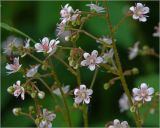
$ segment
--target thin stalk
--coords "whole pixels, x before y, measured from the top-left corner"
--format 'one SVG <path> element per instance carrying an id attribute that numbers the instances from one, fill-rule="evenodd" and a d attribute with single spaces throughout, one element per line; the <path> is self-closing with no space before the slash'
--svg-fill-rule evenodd
<path id="1" fill-rule="evenodd" d="M 84 123 L 84 127 L 87 128 L 88 128 L 88 114 L 87 105 L 84 104 L 83 107 L 83 113 Z"/>
<path id="2" fill-rule="evenodd" d="M 32 54 L 28 52 L 27 54 L 34 59 L 41 64 L 43 64 L 43 61 L 39 59 L 35 56 Z"/>
<path id="3" fill-rule="evenodd" d="M 26 34 L 19 30 L 13 27 L 12 27 L 5 23 L 0 23 L 0 27 L 5 29 L 6 30 L 11 31 L 9 32 L 14 32 L 23 36 L 29 39 L 34 43 L 36 43 L 36 41 L 32 38 Z"/>
<path id="4" fill-rule="evenodd" d="M 115 60 L 118 68 L 120 79 L 122 83 L 123 88 L 129 100 L 130 107 L 131 106 L 133 106 L 132 98 L 127 85 L 125 78 L 123 74 L 123 72 L 120 60 L 118 53 L 118 52 L 115 41 L 114 40 L 114 34 L 112 26 L 110 19 L 109 10 L 107 6 L 106 8 L 107 13 L 106 15 L 106 19 L 108 23 L 110 31 L 110 34 L 112 38 L 113 49 L 114 49 Z M 139 120 L 140 119 L 138 113 L 134 113 L 134 117 L 137 127 L 141 127 L 141 124 Z"/>
<path id="5" fill-rule="evenodd" d="M 76 76 L 77 79 L 77 83 L 79 87 L 81 85 L 81 81 L 79 68 L 75 71 L 77 72 L 77 78 Z"/>
<path id="6" fill-rule="evenodd" d="M 29 117 L 34 123 L 35 121 L 36 120 L 32 117 L 33 116 L 27 113 L 21 112 L 20 112 L 21 115 Z"/>
<path id="7" fill-rule="evenodd" d="M 96 79 L 98 72 L 98 68 L 97 68 L 94 73 L 93 78 L 91 82 L 90 89 L 92 89 Z"/>
<path id="8" fill-rule="evenodd" d="M 59 89 L 62 96 L 62 97 L 66 111 L 67 117 L 67 119 L 69 127 L 72 127 L 71 118 L 69 109 L 66 98 L 65 97 L 64 93 L 61 87 L 61 84 L 57 76 L 55 70 L 54 72 L 54 67 L 52 68 L 53 76 L 54 78 L 57 83 Z"/>

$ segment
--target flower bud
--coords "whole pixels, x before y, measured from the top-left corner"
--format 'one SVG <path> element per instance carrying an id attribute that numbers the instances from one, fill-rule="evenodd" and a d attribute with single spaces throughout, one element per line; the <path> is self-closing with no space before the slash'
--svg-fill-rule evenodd
<path id="1" fill-rule="evenodd" d="M 29 106 L 29 112 L 33 114 L 34 112 L 34 107 L 33 106 Z"/>
<path id="2" fill-rule="evenodd" d="M 142 103 L 139 103 L 137 105 L 139 109 L 142 105 Z"/>
<path id="3" fill-rule="evenodd" d="M 38 94 L 39 99 L 44 99 L 45 95 L 46 94 L 42 91 L 39 91 Z"/>
<path id="4" fill-rule="evenodd" d="M 20 115 L 21 109 L 22 108 L 13 108 L 13 110 L 12 111 L 15 116 L 16 116 Z"/>
<path id="5" fill-rule="evenodd" d="M 110 85 L 109 83 L 105 83 L 104 85 L 104 89 L 107 90 L 109 89 Z"/>
<path id="6" fill-rule="evenodd" d="M 133 67 L 132 72 L 134 75 L 139 74 L 139 69 L 138 68 L 134 68 Z"/>
<path id="7" fill-rule="evenodd" d="M 36 97 L 36 93 L 38 92 L 32 92 L 31 95 L 32 98 L 35 98 Z"/>
<path id="8" fill-rule="evenodd" d="M 135 106 L 131 106 L 130 109 L 131 112 L 135 112 L 136 110 Z"/>
<path id="9" fill-rule="evenodd" d="M 7 92 L 11 94 L 13 94 L 14 90 L 13 86 L 11 86 L 7 88 Z"/>
<path id="10" fill-rule="evenodd" d="M 69 35 L 68 37 L 67 35 L 65 38 L 65 41 L 69 41 L 70 39 Z"/>

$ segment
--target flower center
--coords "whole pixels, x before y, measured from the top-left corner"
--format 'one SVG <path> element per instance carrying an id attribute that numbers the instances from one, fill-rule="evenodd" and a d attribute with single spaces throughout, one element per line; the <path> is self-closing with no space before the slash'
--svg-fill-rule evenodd
<path id="1" fill-rule="evenodd" d="M 91 55 L 88 59 L 88 60 L 90 64 L 94 64 L 95 62 L 95 58 L 92 56 Z"/>

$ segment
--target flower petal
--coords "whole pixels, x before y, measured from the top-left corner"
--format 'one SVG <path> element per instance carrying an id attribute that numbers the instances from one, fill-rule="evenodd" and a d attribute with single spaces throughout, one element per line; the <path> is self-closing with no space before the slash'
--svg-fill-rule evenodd
<path id="1" fill-rule="evenodd" d="M 133 14 L 132 18 L 135 19 L 139 19 L 139 16 L 135 14 Z"/>
<path id="2" fill-rule="evenodd" d="M 144 17 L 140 17 L 139 20 L 139 21 L 143 22 L 146 22 L 147 20 L 147 18 L 143 16 Z"/>
<path id="3" fill-rule="evenodd" d="M 136 88 L 134 88 L 132 89 L 133 95 L 138 95 L 140 93 L 140 89 Z"/>
<path id="4" fill-rule="evenodd" d="M 135 96 L 134 99 L 136 101 L 141 101 L 142 99 L 143 98 L 139 96 Z"/>
<path id="5" fill-rule="evenodd" d="M 42 44 L 44 45 L 45 43 L 46 45 L 49 44 L 49 39 L 46 37 L 45 36 L 42 40 Z"/>
<path id="6" fill-rule="evenodd" d="M 88 65 L 87 60 L 83 60 L 82 62 L 81 60 L 81 66 L 87 66 Z"/>
<path id="7" fill-rule="evenodd" d="M 149 13 L 149 10 L 151 10 L 147 7 L 145 7 L 142 9 L 143 13 L 144 14 Z"/>
<path id="8" fill-rule="evenodd" d="M 20 82 L 21 83 L 19 79 L 16 83 L 17 86 L 20 86 Z"/>
<path id="9" fill-rule="evenodd" d="M 135 11 L 135 7 L 133 5 L 132 8 L 131 6 L 129 10 L 133 12 Z"/>
<path id="10" fill-rule="evenodd" d="M 80 90 L 86 90 L 86 85 L 80 85 Z"/>
<path id="11" fill-rule="evenodd" d="M 103 62 L 103 58 L 101 57 L 97 57 L 96 59 L 96 63 L 99 64 Z"/>
<path id="12" fill-rule="evenodd" d="M 87 67 L 92 71 L 96 70 L 95 69 L 95 64 L 92 64 Z"/>
<path id="13" fill-rule="evenodd" d="M 87 89 L 87 93 L 86 91 L 87 95 L 92 95 L 93 91 L 92 89 Z"/>
<path id="14" fill-rule="evenodd" d="M 148 91 L 148 95 L 152 95 L 154 92 L 154 88 L 148 88 L 147 91 Z"/>
<path id="15" fill-rule="evenodd" d="M 75 98 L 75 103 L 78 104 L 82 102 L 82 98 L 78 97 Z"/>
<path id="16" fill-rule="evenodd" d="M 152 97 L 151 99 L 151 96 L 148 96 L 143 99 L 148 102 L 151 101 Z"/>
<path id="17" fill-rule="evenodd" d="M 78 95 L 79 93 L 79 89 L 75 89 L 74 91 L 74 95 Z"/>
<path id="18" fill-rule="evenodd" d="M 93 56 L 97 57 L 98 53 L 98 51 L 97 50 L 93 50 L 91 54 Z"/>
<path id="19" fill-rule="evenodd" d="M 148 89 L 148 87 L 146 83 L 141 83 L 140 87 L 143 91 L 144 90 Z"/>
<path id="20" fill-rule="evenodd" d="M 88 97 L 84 99 L 84 102 L 87 104 L 91 103 L 90 102 L 90 98 Z"/>
<path id="21" fill-rule="evenodd" d="M 85 52 L 83 55 L 86 60 L 90 55 L 90 54 Z"/>
<path id="22" fill-rule="evenodd" d="M 142 3 L 138 3 L 136 4 L 136 8 L 140 9 L 138 8 L 143 8 L 144 7 Z"/>

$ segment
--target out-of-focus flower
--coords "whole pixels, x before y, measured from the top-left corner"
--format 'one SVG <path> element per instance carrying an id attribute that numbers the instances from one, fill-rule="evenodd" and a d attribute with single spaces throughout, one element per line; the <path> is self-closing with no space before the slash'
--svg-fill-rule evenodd
<path id="1" fill-rule="evenodd" d="M 62 21 L 62 23 L 66 24 L 65 23 L 69 20 L 70 20 L 71 16 L 74 11 L 72 7 L 70 6 L 68 5 L 70 4 L 67 4 L 63 7 L 62 8 L 60 12 Z"/>
<path id="2" fill-rule="evenodd" d="M 120 113 L 121 112 L 125 112 L 123 111 L 129 110 L 130 106 L 129 108 L 129 103 L 127 95 L 124 93 L 119 100 Z"/>
<path id="3" fill-rule="evenodd" d="M 139 50 L 139 42 L 136 42 L 133 47 L 134 48 L 129 48 L 129 57 L 128 55 L 129 59 L 129 60 L 133 60 L 138 54 Z"/>
<path id="4" fill-rule="evenodd" d="M 29 49 L 30 47 L 30 39 L 27 39 L 25 42 L 24 46 L 22 47 L 25 49 Z M 22 57 L 26 56 L 26 54 L 25 52 L 23 55 L 20 56 Z"/>
<path id="5" fill-rule="evenodd" d="M 49 39 L 46 37 L 44 37 L 41 42 L 42 43 L 37 43 L 36 42 L 35 47 L 38 53 L 39 52 L 52 53 L 52 54 L 55 53 L 55 52 L 57 48 L 57 44 L 61 43 L 60 42 L 59 40 L 54 40 L 53 38 L 50 42 Z"/>
<path id="6" fill-rule="evenodd" d="M 142 83 L 140 87 L 141 88 L 133 88 L 132 93 L 133 91 L 133 96 L 134 100 L 140 102 L 141 100 L 144 104 L 144 102 L 148 102 L 151 101 L 153 93 L 154 93 L 154 88 L 151 87 L 149 88 L 146 83 Z"/>
<path id="7" fill-rule="evenodd" d="M 105 12 L 105 9 L 102 7 L 98 5 L 92 3 L 90 4 L 86 4 L 86 6 L 90 7 L 91 12 L 92 11 L 96 11 L 94 12 L 100 13 Z"/>
<path id="8" fill-rule="evenodd" d="M 153 36 L 156 37 L 160 37 L 160 21 L 157 27 L 156 25 L 154 28 L 156 32 L 153 33 Z"/>
<path id="9" fill-rule="evenodd" d="M 99 64 L 103 62 L 103 58 L 99 56 L 100 57 L 96 57 L 98 56 L 98 51 L 97 50 L 93 50 L 91 54 L 90 56 L 90 54 L 85 52 L 83 55 L 85 59 L 86 60 L 81 61 L 81 65 L 84 66 L 88 66 L 88 67 L 91 71 L 95 70 L 97 64 Z"/>
<path id="10" fill-rule="evenodd" d="M 21 86 L 21 82 L 19 80 L 15 83 L 17 84 L 13 84 L 14 92 L 13 96 L 14 95 L 16 97 L 21 96 L 21 99 L 24 100 L 25 96 L 25 91 L 24 87 Z"/>
<path id="11" fill-rule="evenodd" d="M 110 50 L 105 53 L 104 52 L 103 59 L 103 63 L 114 62 L 113 59 L 114 51 L 112 47 Z"/>
<path id="12" fill-rule="evenodd" d="M 13 55 L 17 55 L 20 53 L 16 50 L 13 50 L 16 48 L 24 46 L 23 45 L 23 40 L 21 38 L 13 37 L 15 36 L 10 36 L 6 39 L 7 40 L 2 43 L 3 50 L 4 48 L 4 53 L 5 53 L 9 56 L 13 54 Z"/>
<path id="13" fill-rule="evenodd" d="M 111 45 L 112 43 L 112 39 L 108 37 L 104 36 L 100 37 L 102 38 L 98 38 L 107 44 Z M 98 40 L 95 42 L 99 43 L 101 41 Z"/>
<path id="14" fill-rule="evenodd" d="M 20 70 L 18 69 L 20 69 L 22 65 L 19 64 L 19 57 L 16 58 L 16 56 L 13 61 L 13 64 L 8 64 L 8 62 L 5 68 L 8 70 L 10 70 L 10 71 L 6 73 L 10 74 L 15 73 L 16 72 Z"/>
<path id="15" fill-rule="evenodd" d="M 37 72 L 40 65 L 37 65 L 33 66 L 27 71 L 26 76 L 29 77 L 33 77 Z"/>
<path id="16" fill-rule="evenodd" d="M 87 90 L 86 85 L 80 85 L 80 88 L 79 89 L 75 89 L 74 92 L 75 98 L 75 102 L 76 104 L 80 104 L 82 102 L 88 104 L 90 103 L 90 99 L 93 92 L 93 90 L 92 89 L 88 89 Z"/>
<path id="17" fill-rule="evenodd" d="M 134 6 L 130 7 L 130 11 L 132 11 L 133 15 L 132 14 L 133 19 L 137 20 L 138 18 L 140 22 L 146 22 L 147 20 L 146 16 L 147 17 L 149 17 L 145 14 L 149 13 L 149 7 L 144 7 L 146 6 L 141 3 L 138 3 Z"/>
<path id="18" fill-rule="evenodd" d="M 41 128 L 52 128 L 52 121 L 56 118 L 56 114 L 54 114 L 54 113 L 47 110 L 48 109 L 43 109 L 43 112 L 41 116 L 41 121 L 39 123 L 38 127 Z"/>
<path id="19" fill-rule="evenodd" d="M 72 36 L 71 35 L 71 31 L 67 30 L 65 30 L 65 26 L 67 25 L 61 22 L 60 24 L 57 24 L 57 30 L 56 28 L 57 34 L 57 36 L 59 36 L 63 38 L 68 37 Z"/>
<path id="20" fill-rule="evenodd" d="M 68 85 L 64 86 L 62 88 L 63 93 L 66 94 L 69 92 L 70 88 L 70 86 Z M 61 93 L 59 88 L 57 88 L 53 90 L 53 93 L 58 96 L 61 96 Z"/>
<path id="21" fill-rule="evenodd" d="M 114 120 L 112 125 L 106 126 L 106 128 L 129 128 L 128 122 L 127 121 L 123 121 L 121 122 L 117 119 Z"/>

